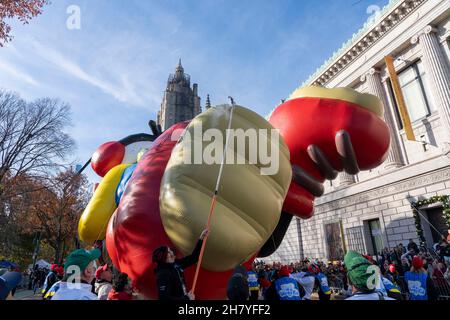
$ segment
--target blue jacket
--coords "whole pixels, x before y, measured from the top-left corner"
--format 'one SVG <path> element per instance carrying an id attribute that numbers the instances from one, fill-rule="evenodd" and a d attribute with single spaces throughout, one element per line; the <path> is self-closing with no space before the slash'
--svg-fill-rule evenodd
<path id="1" fill-rule="evenodd" d="M 248 285 L 250 290 L 259 290 L 259 286 L 257 274 L 253 271 L 249 271 L 247 272 L 248 278 Z"/>
<path id="2" fill-rule="evenodd" d="M 278 294 L 280 298 L 280 300 L 301 300 L 300 291 L 298 286 L 298 282 L 294 279 L 289 277 L 284 277 L 277 279 L 275 282 L 275 287 Z"/>
<path id="3" fill-rule="evenodd" d="M 45 279 L 42 291 L 42 295 L 43 293 L 45 295 L 52 285 L 57 282 L 57 276 L 55 272 L 51 271 L 47 274 L 47 275 Z"/>
<path id="4" fill-rule="evenodd" d="M 388 279 L 382 276 L 382 282 L 387 292 L 390 292 L 401 293 L 400 289 L 395 285 Z"/>
<path id="5" fill-rule="evenodd" d="M 316 277 L 318 281 L 320 286 L 320 290 L 325 294 L 331 294 L 331 290 L 328 284 L 328 282 L 327 277 L 321 272 L 317 274 Z"/>
<path id="6" fill-rule="evenodd" d="M 411 272 L 409 271 L 405 273 L 405 279 L 407 283 L 409 292 L 410 294 L 410 300 L 428 300 L 427 289 L 427 279 L 428 275 L 426 273 L 420 272 L 421 273 Z"/>
<path id="7" fill-rule="evenodd" d="M 54 283 L 50 289 L 46 292 L 43 298 L 46 300 L 51 300 L 58 290 L 60 289 L 61 285 L 61 281 L 57 281 L 59 282 Z"/>

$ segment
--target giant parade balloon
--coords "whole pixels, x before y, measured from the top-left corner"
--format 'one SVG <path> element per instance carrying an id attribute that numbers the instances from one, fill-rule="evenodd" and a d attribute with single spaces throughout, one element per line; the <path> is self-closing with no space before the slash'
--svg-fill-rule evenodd
<path id="1" fill-rule="evenodd" d="M 334 179 L 341 170 L 352 174 L 377 167 L 385 160 L 390 142 L 389 129 L 383 119 L 383 106 L 377 97 L 345 88 L 331 89 L 313 87 L 298 89 L 290 99 L 276 108 L 268 121 L 249 109 L 234 105 L 224 105 L 211 108 L 189 121 L 177 123 L 159 136 L 139 135 L 102 145 L 96 152 L 93 168 L 103 178 L 79 222 L 79 237 L 88 244 L 96 240 L 106 240 L 107 251 L 115 267 L 130 276 L 136 289 L 147 298 L 157 299 L 155 272 L 151 260 L 153 250 L 165 244 L 176 249 L 178 257 L 190 255 L 202 230 L 211 216 L 211 225 L 195 292 L 197 299 L 225 299 L 227 283 L 235 267 L 241 263 L 249 267 L 255 257 L 264 257 L 273 253 L 281 243 L 293 216 L 308 218 L 312 216 L 314 199 L 322 195 L 324 179 Z M 195 268 L 185 270 L 187 286 L 192 288 Z M 215 194 L 217 201 L 213 214 L 209 216 L 212 200 Z"/>

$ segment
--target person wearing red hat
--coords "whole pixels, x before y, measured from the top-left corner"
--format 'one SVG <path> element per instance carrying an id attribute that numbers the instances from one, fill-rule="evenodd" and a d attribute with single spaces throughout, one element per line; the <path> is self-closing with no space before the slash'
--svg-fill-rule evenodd
<path id="1" fill-rule="evenodd" d="M 390 273 L 394 274 L 396 271 L 395 265 L 394 264 L 390 264 L 388 269 Z"/>
<path id="2" fill-rule="evenodd" d="M 112 281 L 113 275 L 110 269 L 106 263 L 105 265 L 98 267 L 95 274 L 96 281 L 95 284 L 95 292 L 98 296 L 99 301 L 100 300 L 107 300 L 109 292 L 112 290 Z"/>
<path id="3" fill-rule="evenodd" d="M 64 266 L 60 265 L 56 268 L 56 270 L 57 276 L 60 281 L 63 278 L 64 274 Z"/>
<path id="4" fill-rule="evenodd" d="M 289 267 L 283 265 L 280 269 L 278 273 L 278 277 L 266 291 L 266 300 L 301 300 L 304 295 L 304 291 L 299 284 L 294 278 L 290 277 Z"/>
<path id="5" fill-rule="evenodd" d="M 389 263 L 386 269 L 387 269 L 385 273 L 385 278 L 389 280 L 391 282 L 398 287 L 400 282 L 399 273 L 395 264 L 391 263 L 390 265 Z"/>
<path id="6" fill-rule="evenodd" d="M 411 270 L 405 273 L 405 279 L 409 293 L 409 300 L 437 300 L 437 294 L 432 279 L 428 275 L 424 268 L 424 262 L 422 258 L 418 256 L 414 256 L 412 260 L 412 265 Z"/>

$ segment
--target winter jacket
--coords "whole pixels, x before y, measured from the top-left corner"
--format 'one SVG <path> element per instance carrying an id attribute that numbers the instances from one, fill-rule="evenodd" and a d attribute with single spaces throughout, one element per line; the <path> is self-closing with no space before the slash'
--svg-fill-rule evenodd
<path id="1" fill-rule="evenodd" d="M 107 300 L 108 298 L 109 293 L 112 289 L 112 285 L 111 283 L 104 280 L 97 280 L 95 284 L 95 293 L 98 295 L 98 299 L 101 300 Z"/>
<path id="2" fill-rule="evenodd" d="M 181 259 L 177 259 L 174 263 L 160 263 L 155 270 L 156 275 L 158 295 L 160 300 L 189 300 L 187 294 L 188 292 L 185 284 L 184 273 L 184 269 L 197 263 L 200 253 L 202 244 L 202 240 L 199 240 L 192 254 Z"/>
<path id="3" fill-rule="evenodd" d="M 85 283 L 73 283 L 61 282 L 60 287 L 56 293 L 51 300 L 98 300 L 98 297 L 91 292 L 92 285 Z"/>
<path id="4" fill-rule="evenodd" d="M 271 284 L 269 288 L 268 287 L 265 293 L 265 300 L 272 301 L 280 300 L 280 297 L 277 291 L 276 284 L 275 282 L 281 278 L 276 278 Z M 300 298 L 302 298 L 303 299 L 305 295 L 305 290 L 300 283 L 297 282 L 298 286 L 297 288 L 299 291 Z"/>
<path id="5" fill-rule="evenodd" d="M 47 276 L 44 282 L 44 286 L 42 292 L 43 296 L 47 295 L 46 294 L 53 285 L 54 284 L 58 281 L 56 273 L 55 273 L 52 271 L 50 271 Z"/>
<path id="6" fill-rule="evenodd" d="M 249 296 L 249 286 L 247 278 L 247 272 L 244 268 L 239 266 L 235 269 L 234 273 L 230 279 L 227 286 L 227 296 L 229 300 L 236 301 L 243 301 L 248 300 Z"/>

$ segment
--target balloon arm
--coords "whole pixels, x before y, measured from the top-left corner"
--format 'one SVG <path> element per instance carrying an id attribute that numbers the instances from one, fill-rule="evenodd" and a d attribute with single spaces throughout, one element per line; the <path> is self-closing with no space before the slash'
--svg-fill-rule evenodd
<path id="1" fill-rule="evenodd" d="M 154 120 L 150 120 L 149 123 L 150 128 L 153 134 L 158 137 L 159 136 L 162 134 L 161 130 L 161 126 L 156 124 L 156 123 Z"/>
<path id="2" fill-rule="evenodd" d="M 338 152 L 344 171 L 350 174 L 356 174 L 360 171 L 350 136 L 345 130 L 341 130 L 336 134 L 335 139 L 336 148 Z M 334 169 L 326 155 L 317 145 L 308 145 L 307 152 L 310 158 L 315 164 L 324 178 L 331 180 L 335 179 L 339 173 Z M 323 184 L 300 167 L 293 165 L 293 179 L 296 183 L 304 188 L 316 197 L 322 196 L 324 192 L 324 188 Z"/>
<path id="3" fill-rule="evenodd" d="M 356 156 L 350 136 L 348 132 L 343 129 L 336 134 L 335 139 L 337 150 L 341 159 L 345 172 L 352 175 L 356 175 L 360 171 L 357 160 Z"/>

